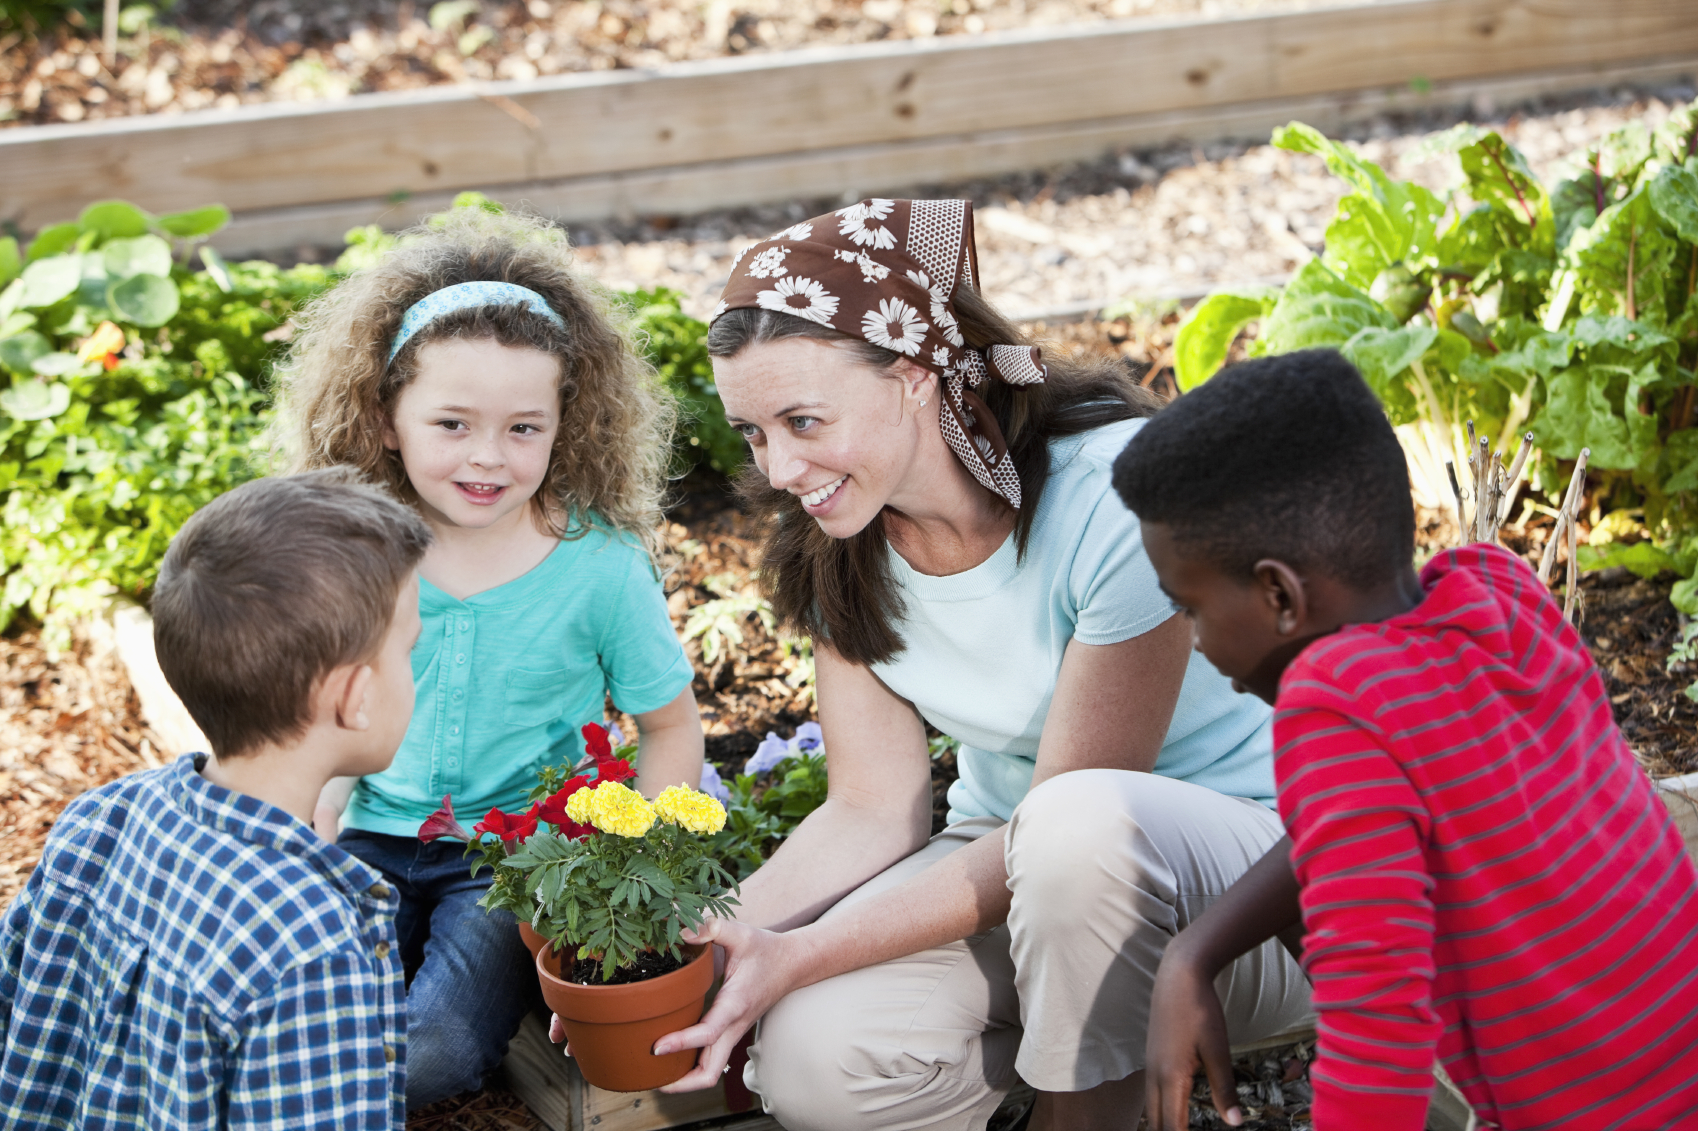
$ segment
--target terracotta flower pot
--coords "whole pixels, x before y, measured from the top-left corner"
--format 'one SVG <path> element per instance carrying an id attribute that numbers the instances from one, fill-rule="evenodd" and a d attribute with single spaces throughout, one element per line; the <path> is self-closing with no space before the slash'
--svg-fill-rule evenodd
<path id="1" fill-rule="evenodd" d="M 704 999 L 714 977 L 711 947 L 685 947 L 689 960 L 683 968 L 646 981 L 617 985 L 582 985 L 561 979 L 561 953 L 545 946 L 536 954 L 536 966 L 545 1002 L 562 1019 L 580 1071 L 589 1083 L 609 1091 L 634 1092 L 657 1088 L 680 1079 L 696 1065 L 698 1050 L 690 1049 L 664 1056 L 653 1055 L 653 1045 L 661 1036 L 694 1025 L 702 1016 Z"/>
<path id="2" fill-rule="evenodd" d="M 528 950 L 534 958 L 538 951 L 545 946 L 546 940 L 531 928 L 530 923 L 523 921 L 518 921 L 518 931 L 521 938 Z"/>

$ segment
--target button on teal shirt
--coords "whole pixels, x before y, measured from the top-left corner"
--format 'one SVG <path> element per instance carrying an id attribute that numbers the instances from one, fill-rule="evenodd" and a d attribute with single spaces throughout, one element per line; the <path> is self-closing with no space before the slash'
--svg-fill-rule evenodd
<path id="1" fill-rule="evenodd" d="M 390 769 L 360 779 L 348 807 L 344 825 L 384 834 L 412 836 L 447 794 L 467 827 L 494 807 L 522 812 L 539 767 L 583 757 L 582 724 L 602 721 L 608 693 L 620 710 L 636 715 L 666 706 L 688 685 L 694 675 L 667 614 L 663 592 L 646 553 L 632 540 L 598 525 L 580 538 L 562 541 L 540 565 L 513 581 L 458 601 L 421 578 L 420 593 L 421 635 L 411 654 L 417 699 L 412 721 Z"/>

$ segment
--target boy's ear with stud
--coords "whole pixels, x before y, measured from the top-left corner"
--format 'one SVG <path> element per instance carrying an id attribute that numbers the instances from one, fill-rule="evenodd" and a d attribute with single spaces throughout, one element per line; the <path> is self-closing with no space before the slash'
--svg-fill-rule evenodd
<path id="1" fill-rule="evenodd" d="M 1310 616 L 1309 599 L 1305 584 L 1300 575 L 1286 563 L 1275 559 L 1260 559 L 1253 567 L 1254 583 L 1266 608 L 1271 616 L 1275 632 L 1283 637 L 1300 635 Z"/>
<path id="2" fill-rule="evenodd" d="M 318 691 L 317 702 L 320 719 L 333 720 L 337 728 L 354 731 L 364 731 L 370 728 L 371 723 L 366 711 L 367 700 L 374 673 L 370 664 L 347 664 L 334 669 L 327 674 Z"/>

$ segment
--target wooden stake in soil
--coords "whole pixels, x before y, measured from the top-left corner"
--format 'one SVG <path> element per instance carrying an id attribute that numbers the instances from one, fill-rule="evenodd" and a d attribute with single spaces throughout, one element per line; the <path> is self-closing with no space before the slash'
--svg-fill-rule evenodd
<path id="1" fill-rule="evenodd" d="M 1509 511 L 1532 448 L 1533 432 L 1528 432 L 1523 435 L 1521 443 L 1508 471 L 1503 493 L 1496 519 L 1496 526 L 1501 527 L 1507 520 Z"/>
<path id="2" fill-rule="evenodd" d="M 115 68 L 115 62 L 119 15 L 119 0 L 105 0 L 103 15 L 102 34 L 104 63 L 109 72 Z"/>
<path id="3" fill-rule="evenodd" d="M 1583 448 L 1578 457 L 1567 493 L 1556 517 L 1556 522 L 1541 558 L 1538 574 L 1541 583 L 1548 585 L 1551 572 L 1555 562 L 1559 543 L 1565 539 L 1569 542 L 1568 595 L 1565 601 L 1565 619 L 1572 615 L 1577 587 L 1577 520 L 1584 488 L 1585 472 L 1590 453 L 1589 448 Z"/>

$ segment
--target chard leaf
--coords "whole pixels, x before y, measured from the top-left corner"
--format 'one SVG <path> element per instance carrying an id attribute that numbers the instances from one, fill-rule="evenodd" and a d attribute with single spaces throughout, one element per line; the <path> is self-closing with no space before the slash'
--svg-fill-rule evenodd
<path id="1" fill-rule="evenodd" d="M 1583 446 L 1591 449 L 1590 464 L 1601 469 L 1635 469 L 1656 455 L 1658 417 L 1640 412 L 1641 395 L 1661 379 L 1654 361 L 1637 370 L 1615 364 L 1575 364 L 1548 381 L 1546 404 L 1531 426 L 1540 445 L 1548 453 L 1562 459 L 1574 459 Z"/>
<path id="2" fill-rule="evenodd" d="M 1176 334 L 1174 345 L 1174 364 L 1176 383 L 1182 393 L 1200 385 L 1222 367 L 1233 339 L 1248 323 L 1267 316 L 1274 304 L 1274 291 L 1265 290 L 1257 292 L 1218 292 L 1210 294 L 1195 306 Z"/>
<path id="3" fill-rule="evenodd" d="M 1379 398 L 1390 408 L 1402 401 L 1411 401 L 1407 409 L 1412 418 L 1415 414 L 1413 398 L 1399 381 L 1408 371 L 1412 363 L 1421 359 L 1437 338 L 1439 332 L 1430 325 L 1392 328 L 1368 327 L 1357 332 L 1342 346 L 1341 351 L 1358 369 Z"/>
<path id="4" fill-rule="evenodd" d="M 1586 314 L 1573 325 L 1572 334 L 1575 341 L 1589 348 L 1595 348 L 1601 345 L 1613 345 L 1632 352 L 1640 352 L 1672 344 L 1674 340 L 1667 335 L 1642 324 L 1617 315 L 1603 316 Z"/>
<path id="5" fill-rule="evenodd" d="M 1564 258 L 1577 274 L 1576 292 L 1582 311 L 1620 315 L 1659 328 L 1667 323 L 1666 284 L 1678 243 L 1654 207 L 1649 193 L 1641 189 L 1606 209 L 1589 228 L 1576 233 Z"/>
<path id="6" fill-rule="evenodd" d="M 1263 336 L 1268 352 L 1276 354 L 1315 347 L 1341 346 L 1361 330 L 1372 327 L 1390 330 L 1399 328 L 1396 319 L 1364 293 L 1340 278 L 1319 261 L 1311 261 L 1304 265 L 1287 285 L 1265 321 Z"/>
<path id="7" fill-rule="evenodd" d="M 1675 573 L 1679 569 L 1673 556 L 1648 540 L 1627 545 L 1612 543 L 1599 547 L 1584 545 L 1578 546 L 1578 561 L 1580 569 L 1588 572 L 1621 565 L 1641 578 L 1652 579 L 1665 570 Z"/>
<path id="8" fill-rule="evenodd" d="M 1689 428 L 1671 433 L 1665 442 L 1664 453 L 1665 466 L 1676 470 L 1663 482 L 1663 489 L 1670 493 L 1698 490 L 1698 428 Z"/>
<path id="9" fill-rule="evenodd" d="M 1698 245 L 1698 172 L 1683 167 L 1667 166 L 1659 171 L 1648 187 L 1652 206 L 1683 241 Z"/>
<path id="10" fill-rule="evenodd" d="M 1666 164 L 1683 165 L 1698 156 L 1698 99 L 1675 109 L 1655 132 L 1653 138 L 1653 155 Z"/>
<path id="11" fill-rule="evenodd" d="M 1595 172 L 1587 171 L 1574 178 L 1566 179 L 1558 183 L 1551 195 L 1552 210 L 1555 227 L 1555 247 L 1560 252 L 1567 248 L 1576 232 L 1591 226 L 1599 213 L 1601 179 Z"/>
<path id="12" fill-rule="evenodd" d="M 1331 268 L 1354 286 L 1366 289 L 1380 272 L 1398 262 L 1421 262 L 1433 256 L 1437 247 L 1436 224 L 1444 209 L 1444 202 L 1423 186 L 1390 178 L 1379 166 L 1358 156 L 1350 148 L 1305 125 L 1293 123 L 1274 132 L 1272 143 L 1280 148 L 1322 156 L 1331 172 L 1353 185 L 1357 191 L 1345 197 L 1326 234 L 1326 261 Z"/>
<path id="13" fill-rule="evenodd" d="M 1472 141 L 1458 148 L 1457 153 L 1466 182 L 1468 195 L 1477 202 L 1490 205 L 1494 211 L 1525 231 L 1514 243 L 1532 250 L 1532 241 L 1541 239 L 1549 247 L 1554 239 L 1550 200 L 1522 154 L 1495 132 L 1474 135 Z M 1459 141 L 1469 135 L 1457 135 Z"/>
<path id="14" fill-rule="evenodd" d="M 22 259 L 16 239 L 9 237 L 0 238 L 0 288 L 4 287 L 19 275 L 22 269 Z"/>

